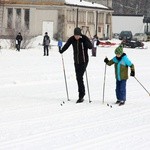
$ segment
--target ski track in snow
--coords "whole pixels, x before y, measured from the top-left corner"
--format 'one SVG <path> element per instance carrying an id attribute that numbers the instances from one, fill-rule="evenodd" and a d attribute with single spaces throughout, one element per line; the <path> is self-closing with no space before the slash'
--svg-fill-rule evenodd
<path id="1" fill-rule="evenodd" d="M 6 148 L 12 146 L 13 148 L 16 144 L 18 148 L 19 147 L 26 147 L 26 143 L 37 143 L 43 140 L 48 144 L 50 148 L 54 149 L 58 147 L 62 147 L 64 149 L 79 149 L 82 147 L 85 149 L 93 148 L 98 149 L 98 147 L 103 147 L 103 145 L 108 145 L 103 148 L 111 148 L 110 142 L 122 141 L 122 145 L 120 142 L 114 144 L 114 148 L 117 147 L 124 148 L 126 141 L 121 139 L 127 139 L 127 142 L 133 143 L 135 146 L 139 144 L 137 140 L 142 144 L 142 138 L 140 134 L 144 132 L 149 133 L 150 129 L 150 125 L 146 125 L 150 120 L 147 116 L 150 112 L 150 110 L 141 110 L 139 115 L 139 108 L 133 108 L 132 107 L 130 111 L 125 108 L 129 106 L 124 106 L 116 108 L 109 109 L 107 106 L 99 104 L 99 106 L 95 105 L 93 101 L 93 104 L 82 104 L 78 106 L 74 106 L 74 104 L 68 104 L 68 106 L 63 107 L 59 106 L 59 111 L 52 115 L 48 114 L 40 117 L 40 118 L 35 117 L 27 120 L 21 119 L 18 121 L 12 121 L 0 124 L 0 129 L 2 132 L 11 133 L 12 131 L 12 135 L 15 135 L 16 129 L 19 129 L 21 137 L 15 137 L 16 140 L 10 138 L 11 134 L 5 137 L 0 137 L 2 138 L 11 139 L 3 143 L 3 140 L 1 140 L 0 148 Z M 28 112 L 30 109 L 30 113 L 33 114 L 31 108 L 26 108 L 26 110 L 23 109 L 22 111 Z M 128 136 L 131 137 L 133 136 L 133 141 L 128 141 Z M 118 111 L 119 116 L 112 113 Z M 76 139 L 78 144 L 73 144 L 76 143 L 74 136 Z M 21 113 L 20 110 L 14 110 L 17 111 Z M 86 118 L 90 116 L 90 120 Z M 70 108 L 74 108 L 75 107 L 74 111 Z M 132 123 L 134 119 L 135 124 Z M 129 148 L 130 144 L 126 146 Z M 133 115 L 129 116 L 128 113 Z M 100 117 L 99 114 L 103 114 Z M 71 146 L 65 146 L 69 144 Z M 11 125 L 9 128 L 9 123 Z M 132 146 L 133 150 L 135 148 Z M 57 137 L 61 137 L 60 139 Z"/>
<path id="2" fill-rule="evenodd" d="M 150 99 L 146 92 L 145 92 L 135 80 L 130 79 L 127 84 L 127 95 L 128 99 L 125 105 L 120 107 L 115 105 L 111 108 L 105 104 L 115 102 L 114 89 L 115 87 L 113 67 L 107 69 L 106 85 L 105 90 L 105 103 L 102 105 L 102 91 L 103 77 L 103 72 L 102 68 L 104 68 L 103 58 L 107 55 L 110 59 L 114 54 L 114 48 L 103 48 L 99 47 L 97 57 L 90 60 L 88 68 L 88 74 L 90 86 L 92 103 L 88 103 L 88 93 L 85 97 L 85 102 L 81 104 L 75 104 L 76 100 L 76 87 L 73 64 L 68 51 L 64 55 L 67 73 L 67 80 L 68 82 L 71 101 L 67 101 L 66 98 L 60 55 L 53 50 L 49 57 L 43 58 L 42 55 L 42 51 L 38 50 L 35 55 L 35 50 L 27 51 L 21 51 L 20 53 L 9 51 L 4 51 L 0 57 L 2 62 L 0 80 L 0 87 L 1 91 L 0 102 L 0 150 L 50 150 L 54 149 L 67 150 L 92 150 L 90 149 L 99 150 L 142 150 L 140 149 L 149 150 L 150 144 L 149 140 L 150 134 L 150 111 L 149 107 Z M 145 55 L 141 54 L 141 50 L 136 50 L 126 49 L 128 54 L 136 65 L 137 67 L 136 75 L 142 75 L 138 72 L 142 71 L 140 64 L 142 63 L 143 68 L 149 72 L 149 64 L 146 63 L 146 58 L 148 61 L 150 52 L 144 49 Z M 147 80 L 141 80 L 148 88 Z M 145 60 L 145 61 L 139 63 L 138 58 Z M 100 65 L 98 67 L 91 65 L 96 63 Z M 59 105 L 64 101 L 66 102 L 63 106 Z M 28 62 L 34 59 L 34 63 L 30 63 Z M 98 75 L 95 78 L 94 71 Z M 99 87 L 96 91 L 95 87 Z M 10 63 L 12 59 L 13 66 L 11 63 Z M 7 69 L 2 72 L 5 68 Z"/>

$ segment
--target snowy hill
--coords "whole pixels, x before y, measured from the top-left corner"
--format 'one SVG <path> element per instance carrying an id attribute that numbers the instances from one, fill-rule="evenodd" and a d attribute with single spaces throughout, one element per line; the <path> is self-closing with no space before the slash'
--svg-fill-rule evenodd
<path id="1" fill-rule="evenodd" d="M 72 101 L 68 102 L 67 100 L 61 55 L 58 52 L 57 46 L 52 46 L 50 52 L 50 56 L 43 56 L 43 46 L 38 46 L 31 49 L 25 49 L 18 52 L 14 50 L 6 49 L 1 49 L 0 58 L 0 131 L 0 150 L 53 150 L 57 149 L 62 150 L 129 150 L 149 150 L 150 146 L 149 136 L 150 138 L 150 97 L 140 84 L 131 76 L 127 82 L 127 100 L 125 105 L 120 107 L 115 105 L 111 108 L 105 104 L 109 103 L 113 104 L 116 100 L 115 95 L 115 86 L 114 67 L 107 66 L 106 71 L 105 94 L 104 104 L 102 103 L 103 93 L 104 70 L 105 66 L 103 61 L 106 56 L 110 59 L 114 56 L 114 50 L 116 46 L 108 47 L 98 47 L 97 53 L 97 57 L 91 57 L 91 50 L 89 50 L 89 64 L 87 68 L 90 92 L 92 103 L 88 103 L 88 99 L 87 88 L 86 91 L 85 102 L 81 104 L 75 104 L 78 97 L 76 80 L 74 71 L 72 51 L 72 46 L 63 55 L 69 91 L 69 97 Z M 150 43 L 147 41 L 146 45 L 149 49 L 134 49 L 124 48 L 124 51 L 135 66 L 137 79 L 143 84 L 148 91 L 150 91 L 150 64 L 149 60 L 150 56 Z M 62 107 L 63 100 L 65 103 Z M 85 79 L 85 86 L 86 84 L 86 77 Z"/>

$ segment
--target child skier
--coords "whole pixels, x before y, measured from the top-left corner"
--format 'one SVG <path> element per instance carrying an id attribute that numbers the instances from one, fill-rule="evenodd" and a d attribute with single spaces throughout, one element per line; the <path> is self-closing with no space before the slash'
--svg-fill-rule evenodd
<path id="1" fill-rule="evenodd" d="M 135 76 L 135 73 L 134 64 L 130 61 L 125 53 L 123 53 L 123 48 L 121 44 L 120 46 L 115 49 L 115 52 L 116 56 L 110 60 L 108 60 L 107 56 L 104 60 L 105 63 L 110 66 L 113 64 L 115 65 L 115 69 L 116 85 L 116 97 L 117 99 L 116 104 L 119 104 L 119 106 L 124 105 L 126 100 L 126 82 L 128 78 L 128 67 L 130 67 L 131 71 L 130 76 Z"/>
<path id="2" fill-rule="evenodd" d="M 58 44 L 57 43 L 59 51 L 61 51 L 62 43 L 61 37 L 60 39 L 59 37 Z"/>

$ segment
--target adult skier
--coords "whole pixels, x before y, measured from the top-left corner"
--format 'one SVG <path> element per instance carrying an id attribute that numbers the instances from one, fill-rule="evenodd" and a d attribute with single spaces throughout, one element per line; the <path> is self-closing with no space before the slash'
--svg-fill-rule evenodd
<path id="1" fill-rule="evenodd" d="M 84 73 L 88 64 L 89 59 L 88 56 L 88 49 L 92 49 L 92 44 L 87 36 L 82 34 L 81 31 L 82 30 L 78 27 L 77 26 L 74 30 L 74 35 L 70 37 L 66 43 L 59 52 L 62 53 L 68 49 L 71 44 L 73 47 L 74 63 L 75 70 L 77 83 L 78 85 L 78 90 L 79 94 L 78 97 L 79 97 L 76 103 L 80 103 L 84 101 L 85 92 L 85 88 L 83 78 Z"/>

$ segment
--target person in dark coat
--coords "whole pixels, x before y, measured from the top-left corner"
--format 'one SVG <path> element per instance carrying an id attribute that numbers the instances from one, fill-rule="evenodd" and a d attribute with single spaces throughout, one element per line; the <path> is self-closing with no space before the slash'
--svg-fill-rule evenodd
<path id="1" fill-rule="evenodd" d="M 70 37 L 66 43 L 59 52 L 62 53 L 68 49 L 71 44 L 73 47 L 74 63 L 75 70 L 77 83 L 78 84 L 79 100 L 78 98 L 77 103 L 80 103 L 84 101 L 85 92 L 85 88 L 83 78 L 84 73 L 88 64 L 89 59 L 88 56 L 88 49 L 92 49 L 92 44 L 87 36 L 82 34 L 80 28 L 76 27 L 74 30 L 74 35 Z"/>
<path id="2" fill-rule="evenodd" d="M 20 51 L 20 48 L 21 42 L 23 39 L 21 34 L 20 31 L 16 37 L 16 45 L 17 51 Z"/>
<path id="3" fill-rule="evenodd" d="M 50 37 L 49 37 L 47 32 L 45 32 L 45 35 L 43 39 L 44 52 L 44 56 L 48 56 L 49 54 L 49 49 L 50 41 Z"/>
<path id="4" fill-rule="evenodd" d="M 92 50 L 92 56 L 96 57 L 96 53 L 98 44 L 98 39 L 97 35 L 94 35 L 93 39 L 92 40 L 93 47 Z"/>

